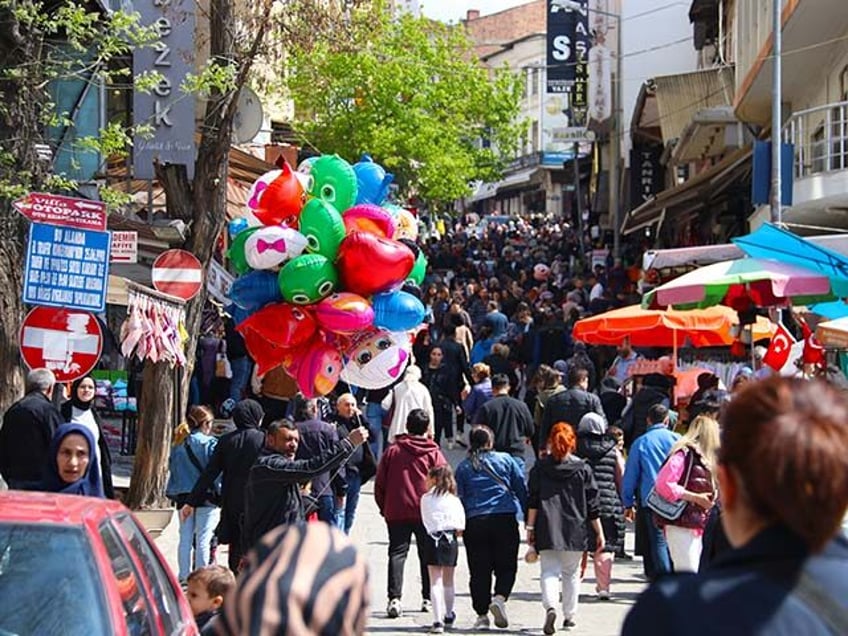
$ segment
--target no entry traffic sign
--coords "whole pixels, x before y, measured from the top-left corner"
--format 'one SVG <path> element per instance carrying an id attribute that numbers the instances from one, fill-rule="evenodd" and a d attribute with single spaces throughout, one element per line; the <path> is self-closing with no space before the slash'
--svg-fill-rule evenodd
<path id="1" fill-rule="evenodd" d="M 15 209 L 33 222 L 99 231 L 105 231 L 107 226 L 106 204 L 102 202 L 43 193 L 31 193 L 26 196 L 13 202 Z"/>
<path id="2" fill-rule="evenodd" d="M 103 338 L 100 326 L 94 315 L 88 312 L 45 307 L 36 307 L 27 315 L 21 328 L 20 339 L 21 352 L 25 362 L 31 368 L 47 368 L 53 371 L 58 382 L 72 382 L 88 374 L 96 365 L 101 355 Z"/>
<path id="3" fill-rule="evenodd" d="M 161 292 L 187 300 L 193 298 L 200 290 L 203 279 L 203 273 L 200 261 L 192 254 L 184 250 L 173 249 L 162 253 L 154 262 L 152 270 L 152 282 L 155 289 Z"/>

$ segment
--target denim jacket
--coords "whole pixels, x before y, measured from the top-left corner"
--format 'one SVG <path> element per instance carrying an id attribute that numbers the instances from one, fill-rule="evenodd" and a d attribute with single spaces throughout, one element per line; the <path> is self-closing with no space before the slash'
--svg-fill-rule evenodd
<path id="1" fill-rule="evenodd" d="M 467 518 L 498 514 L 510 514 L 523 513 L 527 503 L 527 492 L 522 466 L 517 459 L 506 453 L 494 451 L 480 452 L 479 461 L 484 463 L 498 476 L 499 480 L 493 478 L 489 471 L 482 467 L 477 471 L 470 458 L 463 460 L 457 468 L 456 475 L 458 494 L 464 506 Z M 509 493 L 505 487 L 508 483 Z"/>
<path id="2" fill-rule="evenodd" d="M 170 454 L 169 465 L 170 472 L 165 495 L 171 498 L 190 493 L 201 473 L 191 461 L 184 445 L 189 444 L 195 456 L 202 467 L 207 465 L 219 439 L 213 436 L 207 435 L 199 431 L 194 431 L 184 442 L 173 447 Z M 221 483 L 220 476 L 215 483 L 216 489 L 220 492 Z"/>

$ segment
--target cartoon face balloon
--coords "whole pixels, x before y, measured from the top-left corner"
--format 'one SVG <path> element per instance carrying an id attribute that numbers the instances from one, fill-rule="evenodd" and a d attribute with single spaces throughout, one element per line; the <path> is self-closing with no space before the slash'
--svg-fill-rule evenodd
<path id="1" fill-rule="evenodd" d="M 319 254 L 334 262 L 340 245 L 346 234 L 345 227 L 342 217 L 333 206 L 319 199 L 311 199 L 305 204 L 300 217 L 300 231 L 307 240 L 306 252 Z"/>
<path id="2" fill-rule="evenodd" d="M 300 180 L 291 168 L 285 161 L 279 175 L 265 189 L 258 201 L 258 206 L 254 214 L 264 225 L 277 225 L 284 224 L 296 229 L 300 213 L 306 200 L 306 194 Z"/>
<path id="3" fill-rule="evenodd" d="M 414 265 L 414 258 L 412 253 L 406 246 L 399 242 L 379 237 L 369 233 L 354 231 L 344 239 L 339 250 L 337 264 L 344 289 L 365 296 L 369 296 L 375 293 L 388 290 L 400 285 L 408 276 Z"/>
<path id="4" fill-rule="evenodd" d="M 379 205 L 383 202 L 388 194 L 390 185 L 393 180 L 393 175 L 389 174 L 367 154 L 363 154 L 359 162 L 353 165 L 353 169 L 356 175 L 358 187 L 358 192 L 356 203 L 371 203 Z"/>
<path id="5" fill-rule="evenodd" d="M 349 163 L 337 155 L 323 155 L 312 163 L 311 169 L 309 174 L 313 180 L 309 191 L 310 195 L 332 205 L 338 210 L 345 210 L 354 205 L 358 188 L 355 173 Z"/>
<path id="6" fill-rule="evenodd" d="M 374 317 L 374 310 L 367 300 L 360 296 L 349 292 L 338 292 L 327 297 L 316 304 L 314 309 L 316 318 L 321 328 L 336 334 L 352 334 L 372 326 Z"/>
<path id="7" fill-rule="evenodd" d="M 347 233 L 354 231 L 364 231 L 385 238 L 392 238 L 396 232 L 396 225 L 395 218 L 386 210 L 377 205 L 371 204 L 358 204 L 344 211 L 343 216 L 344 223 Z"/>
<path id="8" fill-rule="evenodd" d="M 268 303 L 281 301 L 282 297 L 279 287 L 276 273 L 264 271 L 253 271 L 236 278 L 231 285 L 228 295 L 232 303 L 244 310 L 251 312 L 257 311 Z"/>
<path id="9" fill-rule="evenodd" d="M 406 334 L 394 333 L 384 330 L 377 330 L 358 338 L 346 353 L 347 362 L 343 368 L 340 377 L 349 384 L 367 389 L 379 389 L 390 385 L 400 378 L 410 358 L 410 348 L 409 339 Z"/>
<path id="10" fill-rule="evenodd" d="M 405 238 L 415 241 L 418 237 L 418 223 L 416 217 L 408 210 L 401 208 L 397 213 L 395 218 L 397 226 L 394 236 L 395 240 Z"/>
<path id="11" fill-rule="evenodd" d="M 276 169 L 265 173 L 256 180 L 252 185 L 248 193 L 246 207 L 249 212 L 254 215 L 259 208 L 259 202 L 268 186 L 278 177 L 282 174 L 282 170 Z"/>
<path id="12" fill-rule="evenodd" d="M 542 263 L 539 263 L 534 266 L 533 271 L 533 276 L 536 281 L 545 281 L 549 279 L 550 273 L 550 269 L 547 265 Z"/>
<path id="13" fill-rule="evenodd" d="M 331 392 L 338 382 L 343 364 L 341 355 L 338 350 L 327 343 L 319 339 L 310 347 L 302 352 L 300 359 L 296 366 L 294 376 L 300 390 L 307 398 L 326 395 Z"/>
<path id="14" fill-rule="evenodd" d="M 280 289 L 285 300 L 298 305 L 304 305 L 313 303 L 331 294 L 338 285 L 338 275 L 332 263 L 325 257 L 318 254 L 303 254 L 288 262 L 280 271 L 278 278 Z"/>
<path id="15" fill-rule="evenodd" d="M 245 245 L 248 238 L 261 228 L 255 227 L 242 230 L 237 234 L 233 240 L 227 253 L 227 256 L 231 261 L 233 267 L 237 273 L 242 274 L 247 273 L 251 269 L 246 259 L 245 250 Z"/>
<path id="16" fill-rule="evenodd" d="M 307 244 L 307 240 L 299 231 L 280 225 L 263 227 L 254 232 L 245 242 L 245 260 L 250 267 L 255 270 L 265 270 L 272 269 L 284 262 L 290 260 L 303 252 Z"/>

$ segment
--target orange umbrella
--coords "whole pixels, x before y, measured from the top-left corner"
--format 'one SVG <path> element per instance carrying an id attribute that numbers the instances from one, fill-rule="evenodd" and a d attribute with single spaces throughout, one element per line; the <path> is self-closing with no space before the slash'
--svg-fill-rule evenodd
<path id="1" fill-rule="evenodd" d="M 632 305 L 580 320 L 575 323 L 573 330 L 574 339 L 593 345 L 618 345 L 628 337 L 632 346 L 643 347 L 679 347 L 688 341 L 693 347 L 730 346 L 735 340 L 730 329 L 739 323 L 736 311 L 726 306 L 716 305 L 702 309 L 682 310 L 657 310 L 643 309 L 638 305 Z M 758 317 L 753 327 L 753 340 L 770 338 L 774 330 L 774 324 L 762 317 Z"/>

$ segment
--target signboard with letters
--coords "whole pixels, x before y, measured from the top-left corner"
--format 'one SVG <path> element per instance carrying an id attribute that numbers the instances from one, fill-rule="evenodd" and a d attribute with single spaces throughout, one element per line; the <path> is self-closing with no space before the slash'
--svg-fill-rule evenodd
<path id="1" fill-rule="evenodd" d="M 138 263 L 138 235 L 136 231 L 111 231 L 111 253 L 110 262 L 115 263 Z"/>
<path id="2" fill-rule="evenodd" d="M 547 49 L 546 64 L 547 68 L 546 93 L 569 93 L 577 82 L 580 86 L 575 106 L 585 108 L 587 104 L 588 78 L 588 55 L 591 44 L 588 25 L 589 19 L 588 0 L 547 0 Z"/>
<path id="3" fill-rule="evenodd" d="M 195 160 L 195 100 L 181 91 L 180 85 L 184 78 L 194 71 L 196 0 L 134 0 L 133 7 L 141 16 L 141 23 L 154 28 L 157 39 L 152 45 L 135 49 L 133 56 L 133 74 L 137 76 L 145 72 L 156 71 L 162 75 L 160 82 L 149 92 L 135 91 L 133 97 L 134 125 L 147 125 L 150 129 L 149 134 L 136 134 L 133 143 L 134 176 L 138 179 L 154 179 L 154 160 L 186 165 L 189 180 L 193 177 Z"/>
<path id="4" fill-rule="evenodd" d="M 210 262 L 207 274 L 207 289 L 209 294 L 218 301 L 227 305 L 230 304 L 229 294 L 231 286 L 235 279 L 234 276 L 221 266 L 218 262 L 213 259 Z"/>
<path id="5" fill-rule="evenodd" d="M 635 209 L 652 198 L 663 189 L 663 173 L 660 161 L 663 149 L 661 145 L 636 144 L 631 150 L 630 159 L 631 181 L 630 205 L 631 209 Z"/>
<path id="6" fill-rule="evenodd" d="M 23 301 L 28 304 L 52 306 L 96 312 L 105 311 L 110 249 L 110 233 L 33 223 L 27 250 L 24 277 Z"/>
<path id="7" fill-rule="evenodd" d="M 33 222 L 64 226 L 97 231 L 105 231 L 107 226 L 106 204 L 99 201 L 88 200 L 46 193 L 31 193 L 13 202 L 14 209 Z"/>

